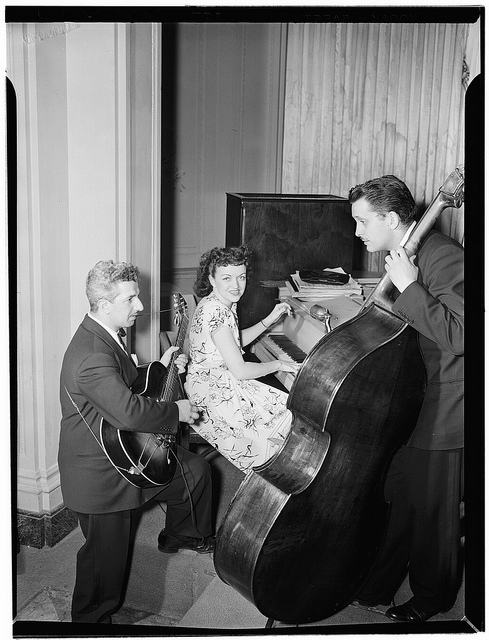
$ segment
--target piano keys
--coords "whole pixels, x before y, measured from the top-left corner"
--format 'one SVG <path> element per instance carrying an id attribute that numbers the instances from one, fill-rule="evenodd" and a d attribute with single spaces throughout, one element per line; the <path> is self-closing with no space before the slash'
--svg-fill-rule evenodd
<path id="1" fill-rule="evenodd" d="M 331 315 L 330 322 L 332 330 L 344 322 L 356 316 L 360 310 L 362 301 L 344 296 L 323 301 L 305 302 L 288 296 L 284 293 L 287 289 L 280 289 L 280 299 L 289 303 L 292 309 L 292 316 L 284 316 L 282 321 L 271 328 L 266 332 L 253 344 L 251 351 L 260 361 L 265 362 L 277 359 L 302 363 L 309 352 L 318 341 L 327 333 L 325 324 L 310 315 L 310 309 L 314 304 L 318 304 L 326 308 Z M 295 376 L 292 372 L 278 371 L 274 375 L 290 392 Z"/>
<path id="2" fill-rule="evenodd" d="M 251 351 L 261 362 L 268 362 L 277 359 L 302 363 L 307 354 L 296 346 L 288 337 L 281 334 L 271 334 L 261 336 L 259 340 L 253 345 Z M 273 374 L 289 392 L 296 376 L 293 372 L 278 371 Z"/>

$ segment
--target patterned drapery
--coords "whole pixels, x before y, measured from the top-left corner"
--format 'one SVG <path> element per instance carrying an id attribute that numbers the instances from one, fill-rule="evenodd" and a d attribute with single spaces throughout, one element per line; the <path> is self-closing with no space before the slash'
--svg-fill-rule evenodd
<path id="1" fill-rule="evenodd" d="M 464 163 L 464 103 L 467 68 L 464 60 L 469 30 L 468 24 L 373 24 L 304 23 L 288 25 L 282 189 L 283 193 L 323 193 L 346 197 L 351 186 L 384 174 L 394 174 L 404 180 L 412 192 L 421 212 L 430 204 L 448 175 L 458 166 Z M 463 208 L 445 210 L 437 223 L 437 228 L 463 242 Z M 368 270 L 383 270 L 383 254 L 368 255 Z"/>

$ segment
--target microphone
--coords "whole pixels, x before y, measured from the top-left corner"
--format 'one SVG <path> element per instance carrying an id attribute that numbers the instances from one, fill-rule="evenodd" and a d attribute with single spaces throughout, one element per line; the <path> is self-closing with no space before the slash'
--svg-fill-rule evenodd
<path id="1" fill-rule="evenodd" d="M 310 314 L 313 318 L 318 320 L 324 322 L 326 331 L 328 334 L 332 329 L 330 323 L 331 313 L 326 309 L 320 305 L 314 304 L 316 305 L 311 306 L 310 310 Z"/>

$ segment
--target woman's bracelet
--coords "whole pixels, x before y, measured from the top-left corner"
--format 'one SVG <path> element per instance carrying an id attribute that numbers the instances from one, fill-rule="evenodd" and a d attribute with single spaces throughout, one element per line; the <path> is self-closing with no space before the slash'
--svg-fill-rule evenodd
<path id="1" fill-rule="evenodd" d="M 265 325 L 265 324 L 261 319 L 260 322 L 267 330 L 269 327 L 270 326 Z"/>

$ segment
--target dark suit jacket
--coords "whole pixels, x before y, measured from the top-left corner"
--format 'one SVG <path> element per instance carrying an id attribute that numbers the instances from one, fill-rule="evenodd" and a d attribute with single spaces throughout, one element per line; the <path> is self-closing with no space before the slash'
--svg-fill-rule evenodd
<path id="1" fill-rule="evenodd" d="M 161 491 L 161 487 L 142 490 L 130 484 L 114 467 L 105 454 L 83 418 L 98 436 L 102 416 L 117 429 L 156 433 L 161 431 L 164 424 L 175 424 L 178 420 L 178 407 L 174 402 L 162 403 L 132 393 L 130 388 L 137 377 L 137 370 L 132 360 L 120 347 L 105 329 L 87 315 L 73 337 L 64 356 L 61 374 L 60 395 L 62 414 L 58 460 L 61 480 L 61 488 L 65 506 L 83 513 L 104 513 L 136 508 Z M 66 388 L 82 414 L 82 418 L 68 396 Z"/>
<path id="2" fill-rule="evenodd" d="M 412 283 L 399 295 L 392 309 L 419 332 L 419 346 L 425 362 L 428 383 L 426 393 L 417 424 L 408 445 L 424 449 L 443 450 L 463 447 L 464 351 L 464 249 L 457 241 L 432 230 L 422 245 L 417 256 L 419 271 L 418 282 Z"/>

